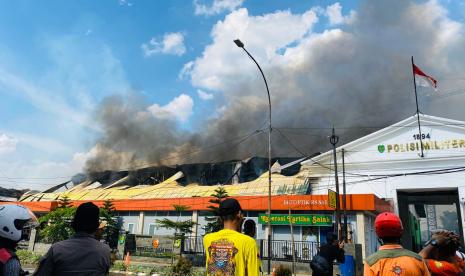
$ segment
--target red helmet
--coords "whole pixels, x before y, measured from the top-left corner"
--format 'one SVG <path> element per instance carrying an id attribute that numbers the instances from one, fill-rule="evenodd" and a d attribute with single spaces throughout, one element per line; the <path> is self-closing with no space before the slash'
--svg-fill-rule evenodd
<path id="1" fill-rule="evenodd" d="M 385 238 L 389 237 L 396 238 L 401 237 L 401 236 L 403 232 L 403 228 L 402 223 L 400 219 L 396 214 L 389 212 L 385 212 L 378 215 L 375 220 L 375 229 L 376 233 L 379 238 Z"/>

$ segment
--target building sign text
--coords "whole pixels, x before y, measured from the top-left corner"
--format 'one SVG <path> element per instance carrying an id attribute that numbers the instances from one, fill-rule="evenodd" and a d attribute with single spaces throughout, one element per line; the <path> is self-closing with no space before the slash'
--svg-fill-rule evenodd
<path id="1" fill-rule="evenodd" d="M 292 220 L 292 224 L 296 225 L 319 226 L 331 226 L 333 222 L 332 215 L 296 215 L 291 216 Z M 283 214 L 271 214 L 270 218 L 272 225 L 289 225 L 289 215 Z M 259 214 L 258 219 L 259 224 L 268 224 L 268 214 Z"/>

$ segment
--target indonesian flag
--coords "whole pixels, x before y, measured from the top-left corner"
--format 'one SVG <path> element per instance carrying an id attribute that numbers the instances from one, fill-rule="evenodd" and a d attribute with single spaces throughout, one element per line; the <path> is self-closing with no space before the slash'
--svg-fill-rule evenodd
<path id="1" fill-rule="evenodd" d="M 433 78 L 432 77 L 427 75 L 422 71 L 414 64 L 413 63 L 413 68 L 415 76 L 416 84 L 417 86 L 421 86 L 432 87 L 435 89 L 437 88 L 437 81 Z"/>

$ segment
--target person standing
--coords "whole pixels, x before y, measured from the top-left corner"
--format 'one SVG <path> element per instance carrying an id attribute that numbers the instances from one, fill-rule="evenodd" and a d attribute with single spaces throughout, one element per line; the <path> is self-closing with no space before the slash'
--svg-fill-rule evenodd
<path id="1" fill-rule="evenodd" d="M 24 229 L 37 225 L 37 219 L 31 211 L 24 206 L 13 204 L 0 205 L 0 276 L 12 276 L 27 275 L 22 269 L 19 259 L 15 253 L 17 244 L 24 237 L 23 232 Z"/>
<path id="2" fill-rule="evenodd" d="M 378 215 L 375 220 L 375 231 L 380 241 L 381 245 L 378 251 L 367 258 L 364 264 L 364 276 L 392 275 L 399 276 L 413 276 L 430 275 L 428 269 L 421 256 L 413 252 L 403 248 L 400 244 L 400 238 L 403 232 L 403 228 L 401 220 L 395 213 L 385 212 Z"/>
<path id="3" fill-rule="evenodd" d="M 209 275 L 245 276 L 245 275 L 252 276 L 259 275 L 259 261 L 257 245 L 254 239 L 244 234 L 240 233 L 243 220 L 242 208 L 237 200 L 233 198 L 227 198 L 220 203 L 218 213 L 223 223 L 223 229 L 217 232 L 208 234 L 204 236 L 204 248 L 206 255 L 206 274 Z"/>
<path id="4" fill-rule="evenodd" d="M 326 238 L 327 243 L 320 247 L 319 251 L 316 256 L 313 257 L 311 264 L 312 272 L 314 276 L 326 276 L 333 275 L 333 261 L 335 260 L 340 263 L 344 263 L 345 259 L 343 247 L 344 247 L 344 242 L 339 242 L 336 235 L 333 233 L 327 233 Z"/>
<path id="5" fill-rule="evenodd" d="M 39 266 L 34 275 L 43 276 L 64 276 L 81 275 L 94 276 L 107 275 L 110 267 L 110 249 L 107 245 L 100 242 L 95 238 L 95 234 L 99 226 L 99 208 L 91 202 L 87 202 L 80 205 L 77 209 L 72 222 L 72 227 L 76 232 L 74 236 L 66 240 L 53 244 L 47 253 L 40 261 Z"/>
<path id="6" fill-rule="evenodd" d="M 249 236 L 255 239 L 256 233 L 256 223 L 251 219 L 249 219 L 244 222 L 243 231 L 244 234 Z"/>

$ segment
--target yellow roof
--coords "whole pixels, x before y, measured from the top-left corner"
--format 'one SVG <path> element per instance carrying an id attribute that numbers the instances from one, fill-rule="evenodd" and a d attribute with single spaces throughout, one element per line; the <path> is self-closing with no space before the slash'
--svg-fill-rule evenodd
<path id="1" fill-rule="evenodd" d="M 178 177 L 172 177 L 163 182 L 155 185 L 128 186 L 113 186 L 109 188 L 103 188 L 98 185 L 93 186 L 97 188 L 85 189 L 94 183 L 89 182 L 78 185 L 66 191 L 57 193 L 39 193 L 25 197 L 20 201 L 47 201 L 56 200 L 66 195 L 71 200 L 83 200 L 132 199 L 174 198 L 191 197 L 204 197 L 212 195 L 215 189 L 221 185 L 205 186 L 196 184 L 196 183 L 185 186 L 180 185 L 177 181 Z M 272 174 L 272 195 L 289 194 L 306 194 L 309 184 L 306 180 L 305 171 L 293 176 L 286 176 L 275 173 Z M 223 185 L 227 192 L 231 196 L 258 195 L 264 195 L 268 194 L 268 171 L 254 180 L 249 182 L 227 185 Z"/>

